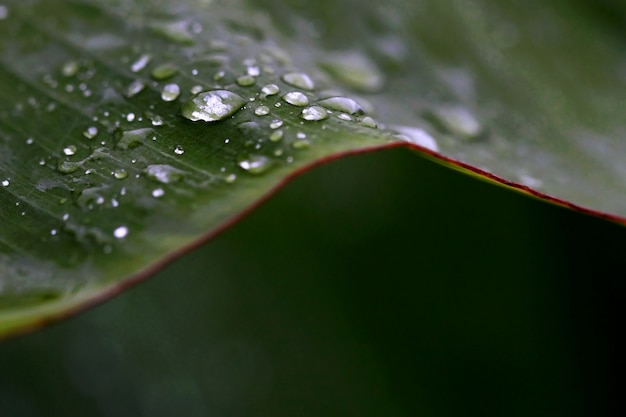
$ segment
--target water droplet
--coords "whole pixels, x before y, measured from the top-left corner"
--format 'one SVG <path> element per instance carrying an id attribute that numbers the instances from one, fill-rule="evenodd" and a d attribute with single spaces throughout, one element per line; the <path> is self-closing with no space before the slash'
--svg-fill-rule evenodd
<path id="1" fill-rule="evenodd" d="M 318 102 L 319 105 L 332 110 L 343 112 L 348 114 L 359 115 L 365 114 L 364 108 L 356 101 L 350 98 L 344 97 L 331 97 Z"/>
<path id="2" fill-rule="evenodd" d="M 244 87 L 248 87 L 253 85 L 256 83 L 256 79 L 253 77 L 249 75 L 243 75 L 245 76 L 238 77 L 236 81 L 238 85 Z"/>
<path id="3" fill-rule="evenodd" d="M 280 88 L 275 84 L 270 84 L 263 86 L 261 90 L 262 96 L 262 98 L 275 95 L 279 93 L 280 93 Z"/>
<path id="4" fill-rule="evenodd" d="M 346 86 L 353 89 L 365 92 L 377 92 L 383 87 L 384 81 L 383 75 L 375 64 L 366 56 L 358 52 L 352 52 L 340 53 L 332 55 L 321 62 L 320 65 L 329 75 Z"/>
<path id="5" fill-rule="evenodd" d="M 69 145 L 63 149 L 63 153 L 67 156 L 71 156 L 76 154 L 77 150 L 76 146 L 72 145 Z"/>
<path id="6" fill-rule="evenodd" d="M 311 78 L 307 74 L 303 73 L 299 73 L 293 72 L 295 73 L 287 73 L 282 76 L 282 80 L 286 83 L 294 87 L 309 91 L 314 89 L 315 85 Z"/>
<path id="7" fill-rule="evenodd" d="M 113 174 L 115 178 L 120 180 L 124 179 L 128 177 L 128 173 L 123 169 L 116 169 Z"/>
<path id="8" fill-rule="evenodd" d="M 126 237 L 128 235 L 129 231 L 128 227 L 124 226 L 119 226 L 121 227 L 116 228 L 113 233 L 114 237 L 118 239 L 122 239 Z"/>
<path id="9" fill-rule="evenodd" d="M 194 42 L 193 34 L 190 30 L 190 23 L 184 20 L 183 21 L 167 22 L 160 22 L 152 25 L 152 29 L 157 33 L 171 41 L 186 45 L 192 45 Z"/>
<path id="10" fill-rule="evenodd" d="M 339 113 L 337 116 L 338 119 L 345 121 L 352 121 L 352 117 L 349 115 L 345 113 Z"/>
<path id="11" fill-rule="evenodd" d="M 264 116 L 269 114 L 270 112 L 270 111 L 269 107 L 265 106 L 260 106 L 256 108 L 254 113 L 258 116 Z"/>
<path id="12" fill-rule="evenodd" d="M 92 139 L 97 136 L 98 132 L 98 131 L 97 127 L 93 126 L 89 127 L 83 132 L 83 134 L 84 136 L 89 139 Z"/>
<path id="13" fill-rule="evenodd" d="M 283 137 L 284 136 L 284 132 L 281 130 L 276 130 L 270 134 L 269 138 L 272 142 L 276 142 L 280 141 Z"/>
<path id="14" fill-rule="evenodd" d="M 399 133 L 398 138 L 407 142 L 417 145 L 435 152 L 438 152 L 438 147 L 435 139 L 423 129 L 414 127 L 406 126 L 393 126 L 392 128 Z"/>
<path id="15" fill-rule="evenodd" d="M 177 74 L 179 69 L 170 64 L 163 64 L 153 69 L 151 75 L 155 80 L 160 81 L 170 78 Z"/>
<path id="16" fill-rule="evenodd" d="M 185 103 L 182 107 L 182 115 L 186 118 L 192 121 L 201 121 L 210 122 L 222 120 L 234 114 L 245 105 L 246 101 L 240 96 L 228 90 L 211 90 L 199 94 L 191 100 Z"/>
<path id="17" fill-rule="evenodd" d="M 1 183 L 3 187 L 8 187 L 10 185 L 10 181 L 7 179 L 3 179 Z"/>
<path id="18" fill-rule="evenodd" d="M 427 118 L 433 122 L 439 129 L 465 139 L 475 139 L 483 133 L 483 127 L 474 116 L 466 108 L 457 106 L 445 106 L 428 113 Z"/>
<path id="19" fill-rule="evenodd" d="M 168 184 L 174 183 L 179 181 L 183 179 L 184 173 L 180 170 L 169 165 L 157 164 L 155 165 L 149 165 L 144 171 L 148 178 L 152 179 L 161 183 Z"/>
<path id="20" fill-rule="evenodd" d="M 299 92 L 290 92 L 286 94 L 282 97 L 284 101 L 292 105 L 302 107 L 306 106 L 310 103 L 309 102 L 308 98 L 303 93 Z"/>
<path id="21" fill-rule="evenodd" d="M 165 193 L 163 189 L 159 188 L 155 189 L 151 193 L 154 198 L 159 198 L 163 196 L 164 196 Z"/>
<path id="22" fill-rule="evenodd" d="M 273 129 L 277 129 L 283 126 L 284 122 L 283 121 L 279 119 L 274 119 L 270 124 L 270 128 Z"/>
<path id="23" fill-rule="evenodd" d="M 180 87 L 177 85 L 179 84 L 171 83 L 170 84 L 166 84 L 163 88 L 161 95 L 162 100 L 169 102 L 175 100 L 179 97 L 180 93 Z"/>
<path id="24" fill-rule="evenodd" d="M 9 11 L 7 7 L 3 5 L 0 5 L 0 20 L 2 20 L 7 19 L 9 15 Z"/>
<path id="25" fill-rule="evenodd" d="M 181 145 L 177 145 L 174 149 L 174 153 L 178 155 L 181 155 L 185 153 L 184 149 Z"/>
<path id="26" fill-rule="evenodd" d="M 148 136 L 152 135 L 155 131 L 151 128 L 141 128 L 123 132 L 116 146 L 119 149 L 125 150 L 132 149 L 142 144 Z"/>
<path id="27" fill-rule="evenodd" d="M 144 82 L 140 80 L 135 80 L 127 87 L 125 95 L 129 98 L 133 97 L 139 93 L 144 90 L 145 86 Z"/>
<path id="28" fill-rule="evenodd" d="M 204 90 L 204 87 L 201 85 L 195 85 L 190 89 L 190 93 L 194 95 L 198 94 Z"/>
<path id="29" fill-rule="evenodd" d="M 320 106 L 311 106 L 303 109 L 301 114 L 301 118 L 307 121 L 320 121 L 328 118 L 328 113 L 326 109 Z"/>
<path id="30" fill-rule="evenodd" d="M 142 54 L 131 66 L 131 71 L 136 73 L 144 69 L 149 63 L 152 57 L 148 54 Z"/>
<path id="31" fill-rule="evenodd" d="M 150 115 L 149 117 L 153 126 L 162 126 L 164 123 L 164 121 L 162 117 L 158 115 Z"/>
<path id="32" fill-rule="evenodd" d="M 378 127 L 377 122 L 372 118 L 368 116 L 364 116 L 360 121 L 360 124 L 365 127 L 372 128 L 374 129 Z"/>
<path id="33" fill-rule="evenodd" d="M 129 122 L 133 122 L 135 119 L 135 114 L 131 112 L 126 115 L 126 120 Z"/>
<path id="34" fill-rule="evenodd" d="M 295 149 L 306 149 L 306 148 L 310 147 L 310 143 L 308 140 L 304 139 L 300 139 L 295 141 L 294 140 L 291 144 L 291 147 Z"/>
<path id="35" fill-rule="evenodd" d="M 218 81 L 222 80 L 225 76 L 226 75 L 225 71 L 219 71 L 213 76 L 214 81 Z"/>
<path id="36" fill-rule="evenodd" d="M 224 179 L 224 181 L 230 184 L 234 183 L 235 182 L 237 178 L 236 174 L 228 174 Z"/>
<path id="37" fill-rule="evenodd" d="M 62 68 L 62 74 L 66 77 L 71 77 L 77 74 L 80 68 L 79 64 L 75 61 L 70 61 L 66 63 L 65 63 Z"/>
<path id="38" fill-rule="evenodd" d="M 260 174 L 266 172 L 272 165 L 272 161 L 265 156 L 261 155 L 251 155 L 243 159 L 239 160 L 238 165 L 244 170 L 252 174 Z"/>
<path id="39" fill-rule="evenodd" d="M 34 139 L 32 138 L 27 138 L 26 140 L 26 144 L 28 145 L 32 145 L 34 143 Z"/>

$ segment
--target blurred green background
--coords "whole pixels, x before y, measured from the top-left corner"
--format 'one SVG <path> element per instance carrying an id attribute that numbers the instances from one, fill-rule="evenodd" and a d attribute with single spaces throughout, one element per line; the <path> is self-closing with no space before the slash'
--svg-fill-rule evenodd
<path id="1" fill-rule="evenodd" d="M 85 314 L 32 335 L 0 344 L 0 416 L 64 416 L 426 416 L 580 416 L 619 415 L 620 395 L 616 382 L 622 360 L 617 336 L 624 285 L 622 250 L 626 232 L 622 227 L 555 207 L 459 174 L 399 149 L 336 161 L 300 177 L 239 224 L 138 287 Z"/>

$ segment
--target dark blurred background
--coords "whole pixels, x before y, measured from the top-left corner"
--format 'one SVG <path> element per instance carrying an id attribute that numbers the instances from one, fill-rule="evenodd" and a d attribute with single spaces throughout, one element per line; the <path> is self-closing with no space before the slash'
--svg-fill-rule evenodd
<path id="1" fill-rule="evenodd" d="M 623 415 L 617 382 L 622 370 L 621 305 L 625 293 L 623 252 L 626 230 L 620 226 L 574 213 L 479 181 L 434 164 L 402 149 L 336 161 L 301 177 L 231 230 L 167 268 L 148 282 L 85 314 L 31 335 L 0 344 L 0 416 L 113 416 L 427 416 L 590 416 Z"/>

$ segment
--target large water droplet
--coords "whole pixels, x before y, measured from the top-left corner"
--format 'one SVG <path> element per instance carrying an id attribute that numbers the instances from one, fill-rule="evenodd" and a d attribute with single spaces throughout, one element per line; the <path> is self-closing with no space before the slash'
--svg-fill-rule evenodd
<path id="1" fill-rule="evenodd" d="M 210 122 L 222 120 L 234 114 L 246 104 L 246 101 L 240 96 L 228 90 L 211 90 L 199 94 L 191 100 L 183 104 L 181 111 L 183 116 L 188 119 L 194 121 L 201 121 Z"/>
<path id="2" fill-rule="evenodd" d="M 143 171 L 146 173 L 147 177 L 152 179 L 161 183 L 168 184 L 174 183 L 180 181 L 184 177 L 184 172 L 180 170 L 169 165 L 159 164 L 150 165 Z"/>
<path id="3" fill-rule="evenodd" d="M 355 115 L 361 115 L 365 113 L 364 108 L 356 101 L 350 98 L 344 97 L 331 97 L 320 101 L 319 100 L 318 104 L 329 109 Z"/>
<path id="4" fill-rule="evenodd" d="M 323 60 L 320 65 L 328 74 L 348 87 L 357 90 L 367 92 L 377 92 L 383 87 L 384 81 L 383 75 L 375 64 L 366 56 L 358 52 L 354 51 L 350 52 L 335 54 Z"/>
<path id="5" fill-rule="evenodd" d="M 397 131 L 399 133 L 398 138 L 407 142 L 417 145 L 435 152 L 438 152 L 438 147 L 435 139 L 423 129 L 409 126 L 392 126 L 393 130 Z"/>
<path id="6" fill-rule="evenodd" d="M 265 156 L 261 155 L 251 155 L 240 160 L 239 159 L 238 165 L 244 170 L 252 174 L 260 174 L 266 172 L 272 165 L 272 161 Z"/>
<path id="7" fill-rule="evenodd" d="M 308 105 L 309 101 L 306 95 L 300 92 L 289 92 L 282 97 L 283 100 L 288 103 L 295 106 L 303 107 Z"/>
<path id="8" fill-rule="evenodd" d="M 320 121 L 328 118 L 328 114 L 327 110 L 323 107 L 319 106 L 311 106 L 303 109 L 301 114 L 301 118 L 308 121 Z"/>
<path id="9" fill-rule="evenodd" d="M 176 100 L 179 97 L 180 93 L 180 88 L 178 84 L 172 83 L 165 85 L 162 90 L 161 95 L 162 100 L 167 101 L 167 102 Z"/>
<path id="10" fill-rule="evenodd" d="M 313 90 L 315 86 L 313 81 L 307 74 L 303 73 L 297 73 L 288 73 L 283 75 L 282 80 L 286 83 L 294 87 L 306 90 Z"/>

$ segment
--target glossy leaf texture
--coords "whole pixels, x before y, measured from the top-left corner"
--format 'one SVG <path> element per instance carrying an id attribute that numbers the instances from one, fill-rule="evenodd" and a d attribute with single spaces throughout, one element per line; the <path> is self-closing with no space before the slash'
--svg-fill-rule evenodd
<path id="1" fill-rule="evenodd" d="M 292 177 L 318 163 L 346 154 L 401 145 L 414 146 L 443 162 L 554 201 L 586 208 L 619 221 L 626 213 L 623 176 L 625 119 L 623 115 L 626 59 L 622 32 L 588 2 L 490 2 L 485 0 L 337 2 L 188 0 L 180 1 L 29 0 L 4 2 L 0 11 L 0 335 L 33 328 L 115 294 L 226 227 Z"/>

